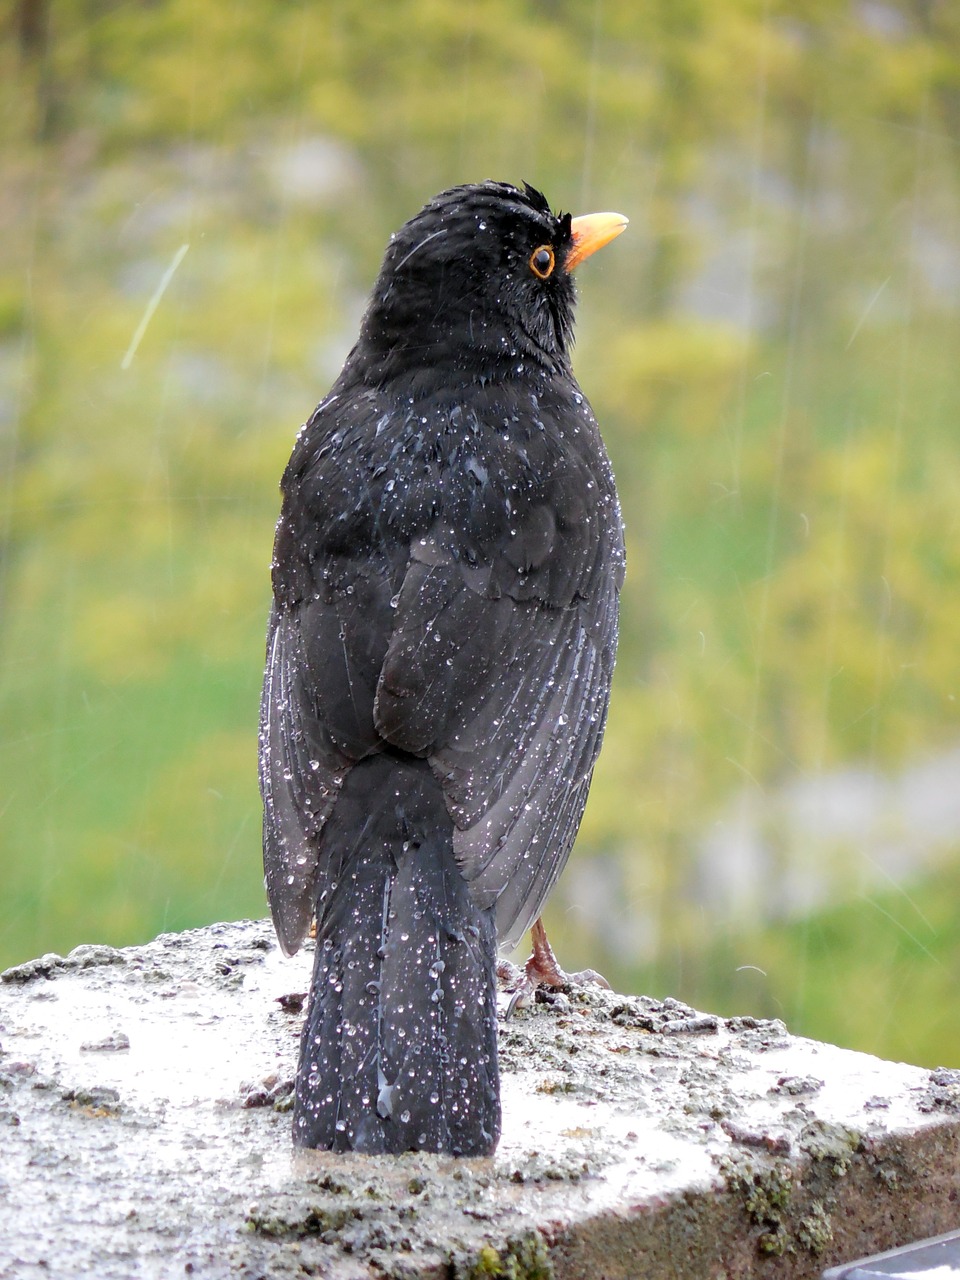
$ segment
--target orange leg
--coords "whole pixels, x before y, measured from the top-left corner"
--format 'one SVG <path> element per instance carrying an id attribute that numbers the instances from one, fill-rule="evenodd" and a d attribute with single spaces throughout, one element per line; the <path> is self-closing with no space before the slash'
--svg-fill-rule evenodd
<path id="1" fill-rule="evenodd" d="M 538 985 L 554 990 L 579 986 L 594 985 L 609 989 L 609 983 L 596 971 L 589 969 L 569 974 L 560 967 L 546 934 L 542 919 L 538 917 L 531 929 L 532 954 L 522 969 L 505 961 L 498 966 L 498 976 L 505 981 L 512 993 L 507 1010 L 508 1017 L 518 1008 L 530 1003 L 534 998 Z"/>

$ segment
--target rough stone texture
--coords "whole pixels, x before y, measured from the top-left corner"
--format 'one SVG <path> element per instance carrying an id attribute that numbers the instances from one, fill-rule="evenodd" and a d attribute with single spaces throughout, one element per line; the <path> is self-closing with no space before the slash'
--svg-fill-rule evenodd
<path id="1" fill-rule="evenodd" d="M 789 1036 L 780 1022 L 711 1018 L 681 1004 L 591 990 L 537 1005 L 501 1025 L 505 1134 L 495 1160 L 459 1161 L 418 1154 L 391 1159 L 293 1152 L 287 1114 L 310 957 L 282 960 L 266 922 L 242 922 L 163 937 L 137 948 L 80 947 L 64 958 L 52 954 L 5 972 L 0 990 L 0 1277 L 279 1277 L 582 1278 L 816 1277 L 829 1264 L 960 1226 L 960 1073 L 893 1064 Z"/>

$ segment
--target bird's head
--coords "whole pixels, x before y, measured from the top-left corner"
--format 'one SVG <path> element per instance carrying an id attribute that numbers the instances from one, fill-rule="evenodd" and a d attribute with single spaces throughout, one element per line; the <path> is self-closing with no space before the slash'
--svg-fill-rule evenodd
<path id="1" fill-rule="evenodd" d="M 537 189 L 492 182 L 455 187 L 438 195 L 392 237 L 360 331 L 369 366 L 381 377 L 419 367 L 452 367 L 465 376 L 564 367 L 572 337 L 575 291 L 572 272 L 581 261 L 621 232 L 628 221 L 621 214 L 603 213 L 578 218 L 552 212 L 544 196 Z"/>

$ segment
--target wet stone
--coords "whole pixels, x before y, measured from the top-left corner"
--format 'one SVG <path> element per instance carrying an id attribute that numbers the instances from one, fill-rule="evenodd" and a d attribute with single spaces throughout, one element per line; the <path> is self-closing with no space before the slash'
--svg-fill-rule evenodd
<path id="1" fill-rule="evenodd" d="M 80 1052 L 113 1052 L 129 1050 L 130 1046 L 129 1037 L 121 1030 L 116 1030 L 101 1038 L 81 1043 Z"/>
<path id="2" fill-rule="evenodd" d="M 119 1091 L 108 1086 L 96 1085 L 97 1086 L 70 1088 L 64 1089 L 61 1095 L 63 1101 L 75 1108 L 83 1110 L 87 1115 L 94 1116 L 119 1115 L 121 1108 Z"/>
<path id="3" fill-rule="evenodd" d="M 3 1135 L 1 1275 L 128 1278 L 133 1259 L 149 1259 L 149 1275 L 198 1274 L 214 1279 L 318 1275 L 351 1280 L 447 1280 L 451 1277 L 577 1278 L 818 1277 L 825 1266 L 956 1226 L 953 1194 L 960 1179 L 960 1072 L 894 1064 L 790 1036 L 782 1022 L 757 1018 L 719 1019 L 682 1003 L 588 988 L 519 1010 L 499 1022 L 504 1134 L 495 1158 L 462 1161 L 414 1152 L 391 1158 L 297 1151 L 292 1147 L 290 1104 L 313 949 L 285 960 L 266 921 L 211 926 L 125 950 L 90 945 L 13 967 L 0 986 L 0 1131 Z"/>
<path id="4" fill-rule="evenodd" d="M 792 1096 L 811 1095 L 819 1092 L 824 1087 L 824 1081 L 812 1076 L 782 1076 L 771 1091 Z"/>
<path id="5" fill-rule="evenodd" d="M 97 944 L 81 944 L 71 950 L 66 958 L 66 963 L 82 968 L 125 963 L 125 956 L 122 950 L 110 946 Z"/>
<path id="6" fill-rule="evenodd" d="M 61 956 L 55 953 L 48 953 L 41 957 L 7 969 L 0 974 L 0 980 L 4 983 L 26 983 L 38 978 L 51 978 L 57 971 L 69 967 L 67 961 Z"/>

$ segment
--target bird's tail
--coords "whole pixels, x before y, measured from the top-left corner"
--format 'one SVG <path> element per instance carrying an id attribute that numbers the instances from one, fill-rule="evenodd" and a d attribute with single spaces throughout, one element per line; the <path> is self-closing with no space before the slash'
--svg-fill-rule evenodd
<path id="1" fill-rule="evenodd" d="M 493 909 L 477 910 L 454 860 L 450 821 L 438 783 L 423 760 L 384 753 L 360 762 L 350 772 L 322 836 L 321 860 L 329 868 L 317 910 L 318 927 L 313 985 L 302 1038 L 294 1114 L 294 1140 L 302 1146 L 376 1153 L 417 1149 L 461 1155 L 486 1155 L 495 1148 L 500 1130 L 495 991 L 496 930 Z"/>

